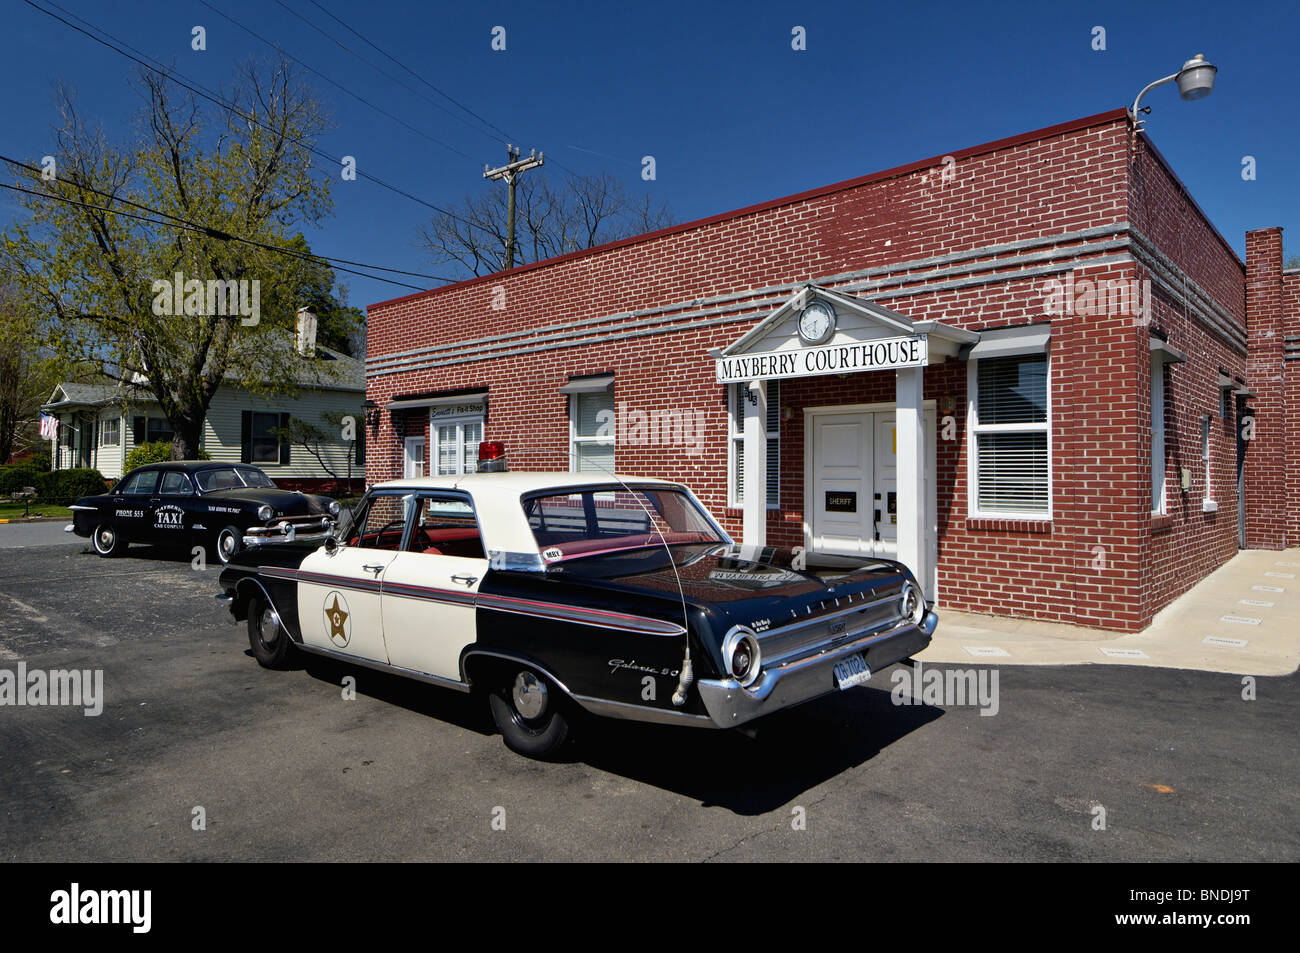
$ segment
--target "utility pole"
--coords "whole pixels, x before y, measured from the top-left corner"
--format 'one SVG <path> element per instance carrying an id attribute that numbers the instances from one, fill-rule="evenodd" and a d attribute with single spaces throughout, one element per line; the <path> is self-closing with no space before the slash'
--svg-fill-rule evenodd
<path id="1" fill-rule="evenodd" d="M 505 271 L 514 267 L 515 255 L 516 188 L 519 176 L 525 171 L 544 165 L 544 154 L 538 154 L 535 149 L 530 151 L 530 157 L 520 160 L 520 150 L 512 145 L 507 145 L 509 163 L 495 169 L 489 169 L 485 163 L 484 179 L 504 179 L 508 186 L 507 234 Z"/>

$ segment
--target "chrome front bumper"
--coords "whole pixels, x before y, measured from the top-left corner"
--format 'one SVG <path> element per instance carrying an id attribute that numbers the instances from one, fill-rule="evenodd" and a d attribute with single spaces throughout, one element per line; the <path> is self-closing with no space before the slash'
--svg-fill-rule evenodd
<path id="1" fill-rule="evenodd" d="M 928 646 L 938 621 L 937 615 L 929 610 L 918 625 L 909 623 L 869 634 L 821 652 L 765 669 L 759 679 L 746 689 L 733 679 L 701 679 L 697 685 L 711 720 L 720 727 L 734 727 L 779 710 L 791 707 L 838 690 L 833 670 L 835 663 L 850 655 L 862 653 L 869 669 L 875 672 L 916 654 Z"/>
<path id="2" fill-rule="evenodd" d="M 334 535 L 335 523 L 328 517 L 285 518 L 272 525 L 261 527 L 251 527 L 245 531 L 242 541 L 245 548 L 252 548 L 268 544 L 309 541 L 323 541 Z"/>

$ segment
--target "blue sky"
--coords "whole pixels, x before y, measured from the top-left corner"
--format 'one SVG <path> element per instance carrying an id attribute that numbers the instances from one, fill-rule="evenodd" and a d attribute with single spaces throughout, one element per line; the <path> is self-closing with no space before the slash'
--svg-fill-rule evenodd
<path id="1" fill-rule="evenodd" d="M 1245 229 L 1282 225 L 1288 256 L 1300 253 L 1300 100 L 1293 70 L 1300 6 L 1292 3 L 814 3 L 447 3 L 316 1 L 443 91 L 509 134 L 518 146 L 543 150 L 550 164 L 581 172 L 610 171 L 636 193 L 648 191 L 686 221 L 1129 104 L 1139 89 L 1200 51 L 1221 70 L 1212 97 L 1183 103 L 1172 84 L 1148 94 L 1147 131 L 1229 243 L 1243 256 Z M 349 34 L 307 0 L 208 0 L 212 5 L 425 134 L 420 136 L 314 76 L 308 78 L 332 115 L 334 128 L 319 141 L 324 152 L 355 155 L 360 168 L 435 204 L 453 205 L 468 193 L 492 188 L 481 176 L 484 164 L 504 161 L 501 138 L 472 119 L 464 124 L 373 70 L 288 12 L 294 10 L 433 99 L 440 98 Z M 130 83 L 132 64 L 18 0 L 5 0 L 0 59 L 5 65 L 6 121 L 0 131 L 2 153 L 35 160 L 53 150 L 53 86 L 59 79 L 76 90 L 81 109 L 116 139 L 130 137 L 142 104 Z M 229 83 L 234 62 L 271 51 L 196 0 L 52 0 L 210 87 Z M 429 210 L 366 181 L 334 181 L 335 215 L 306 234 L 316 252 L 417 271 L 438 272 L 415 242 Z M 345 276 L 352 303 L 362 306 L 407 292 L 369 279 Z M 207 51 L 191 51 L 191 27 L 206 27 Z M 0 223 L 11 221 L 17 207 L 9 196 L 0 196 Z M 641 180 L 643 155 L 656 157 L 656 181 Z M 493 27 L 506 27 L 506 52 L 491 50 Z M 794 26 L 806 28 L 807 51 L 790 48 Z M 1092 50 L 1093 27 L 1106 28 L 1106 51 Z M 1256 158 L 1256 180 L 1242 179 L 1244 156 Z"/>

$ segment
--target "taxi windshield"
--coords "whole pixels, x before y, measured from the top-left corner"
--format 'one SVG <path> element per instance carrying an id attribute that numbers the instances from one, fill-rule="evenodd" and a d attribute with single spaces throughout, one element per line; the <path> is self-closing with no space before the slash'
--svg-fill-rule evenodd
<path id="1" fill-rule="evenodd" d="M 228 489 L 237 489 L 245 487 L 257 487 L 274 488 L 275 484 L 263 473 L 255 468 L 230 466 L 201 470 L 194 474 L 195 479 L 201 492 L 210 492 Z"/>
<path id="2" fill-rule="evenodd" d="M 618 486 L 529 497 L 523 501 L 524 511 L 539 549 L 547 562 L 572 557 L 651 546 L 719 543 L 723 541 L 712 522 L 688 494 L 677 489 L 653 487 L 630 488 Z"/>

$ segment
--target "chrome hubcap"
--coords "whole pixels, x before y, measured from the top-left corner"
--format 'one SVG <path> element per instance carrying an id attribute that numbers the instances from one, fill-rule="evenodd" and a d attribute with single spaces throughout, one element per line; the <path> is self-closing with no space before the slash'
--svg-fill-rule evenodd
<path id="1" fill-rule="evenodd" d="M 547 703 L 547 690 L 545 684 L 532 673 L 525 671 L 516 676 L 512 693 L 513 703 L 518 713 L 524 718 L 530 720 L 536 719 L 544 713 Z"/>
<path id="2" fill-rule="evenodd" d="M 113 533 L 111 530 L 104 529 L 99 532 L 98 537 L 101 548 L 106 550 L 112 547 L 114 538 Z"/>
<path id="3" fill-rule="evenodd" d="M 279 636 L 280 622 L 278 615 L 273 608 L 265 607 L 262 612 L 259 621 L 260 636 L 263 643 L 269 646 L 274 645 Z"/>
<path id="4" fill-rule="evenodd" d="M 233 535 L 229 533 L 223 533 L 219 541 L 219 549 L 224 558 L 229 558 L 233 553 L 235 542 Z"/>

